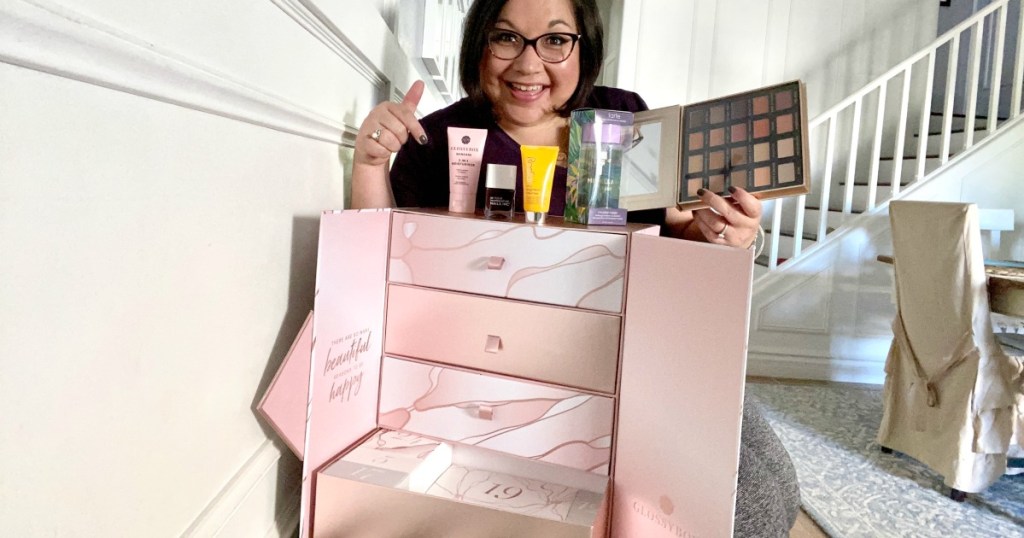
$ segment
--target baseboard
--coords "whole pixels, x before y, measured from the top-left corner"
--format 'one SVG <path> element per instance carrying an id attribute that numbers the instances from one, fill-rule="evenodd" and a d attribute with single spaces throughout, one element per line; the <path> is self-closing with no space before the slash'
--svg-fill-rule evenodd
<path id="1" fill-rule="evenodd" d="M 278 538 L 294 536 L 298 528 L 298 517 L 301 465 L 290 452 L 267 439 L 254 453 L 211 501 L 181 536 L 185 538 L 216 537 L 222 538 L 262 536 Z"/>
<path id="2" fill-rule="evenodd" d="M 858 361 L 819 357 L 785 355 L 751 352 L 748 355 L 747 376 L 795 379 L 800 379 L 867 384 L 880 384 L 884 382 L 884 361 Z"/>

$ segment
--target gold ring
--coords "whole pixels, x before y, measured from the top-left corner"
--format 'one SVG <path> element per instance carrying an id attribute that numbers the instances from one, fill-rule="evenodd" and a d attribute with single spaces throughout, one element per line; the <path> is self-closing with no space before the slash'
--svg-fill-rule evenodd
<path id="1" fill-rule="evenodd" d="M 369 137 L 373 140 L 379 142 L 379 140 L 382 134 L 382 128 L 377 128 L 376 130 L 371 133 Z"/>

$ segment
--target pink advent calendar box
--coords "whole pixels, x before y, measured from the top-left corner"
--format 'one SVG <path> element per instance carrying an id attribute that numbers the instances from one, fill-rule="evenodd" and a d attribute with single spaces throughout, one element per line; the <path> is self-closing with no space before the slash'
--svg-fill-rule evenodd
<path id="1" fill-rule="evenodd" d="M 435 210 L 360 210 L 323 213 L 321 223 L 315 306 L 309 339 L 300 335 L 260 407 L 280 434 L 304 456 L 300 534 L 304 536 L 602 536 L 625 537 L 732 536 L 753 255 L 747 250 L 658 237 L 656 227 L 589 227 L 553 220 L 544 226 L 455 215 Z M 575 335 L 558 336 L 559 319 L 613 319 L 617 337 L 592 351 Z M 545 321 L 543 342 L 529 342 L 530 329 L 537 318 Z M 441 329 L 444 319 L 472 320 L 454 328 Z M 454 307 L 471 310 L 453 318 L 448 313 Z M 586 321 L 574 331 L 593 330 Z"/>

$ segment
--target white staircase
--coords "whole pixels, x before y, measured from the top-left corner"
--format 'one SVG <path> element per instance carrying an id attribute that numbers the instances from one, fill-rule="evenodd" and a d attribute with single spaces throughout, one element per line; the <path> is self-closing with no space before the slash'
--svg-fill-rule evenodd
<path id="1" fill-rule="evenodd" d="M 875 80 L 809 122 L 811 154 L 811 193 L 797 197 L 766 202 L 762 224 L 768 234 L 768 243 L 755 271 L 756 278 L 785 268 L 794 261 L 814 253 L 836 232 L 855 224 L 858 216 L 882 210 L 889 200 L 901 196 L 901 192 L 940 173 L 954 158 L 963 158 L 1020 116 L 1024 83 L 1024 17 L 1019 16 L 1022 0 L 996 0 Z M 1008 23 L 1016 26 L 1013 41 L 1006 40 Z M 958 70 L 967 74 L 958 85 Z"/>
<path id="2" fill-rule="evenodd" d="M 891 267 L 878 262 L 875 256 L 892 252 L 886 205 L 893 198 L 960 200 L 966 197 L 988 200 L 992 207 L 1021 207 L 1021 190 L 997 186 L 1017 184 L 1018 170 L 1024 170 L 1024 116 L 1021 112 L 1024 65 L 1020 11 L 1023 0 L 996 0 L 972 17 L 810 122 L 811 191 L 807 195 L 765 202 L 764 228 L 771 230 L 768 247 L 755 268 L 748 347 L 748 375 L 880 384 L 884 379 L 884 362 L 892 338 L 891 325 L 894 314 Z M 962 54 L 943 66 L 950 50 L 959 50 L 963 42 Z M 1006 41 L 1008 23 L 1016 30 L 1015 39 Z"/>

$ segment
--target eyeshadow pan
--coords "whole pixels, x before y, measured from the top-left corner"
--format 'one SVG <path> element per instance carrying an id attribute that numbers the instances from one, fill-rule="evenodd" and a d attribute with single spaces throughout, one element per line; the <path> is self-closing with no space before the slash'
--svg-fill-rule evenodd
<path id="1" fill-rule="evenodd" d="M 789 163 L 784 163 L 779 165 L 778 170 L 778 180 L 780 184 L 793 183 L 796 179 L 795 164 L 791 162 Z"/>
<path id="2" fill-rule="evenodd" d="M 719 146 L 725 143 L 725 128 L 718 128 L 710 131 L 709 136 L 709 146 L 712 147 Z"/>
<path id="3" fill-rule="evenodd" d="M 753 138 L 763 138 L 769 136 L 770 132 L 769 122 L 767 118 L 754 121 L 753 126 Z"/>
<path id="4" fill-rule="evenodd" d="M 687 180 L 687 193 L 688 197 L 693 198 L 698 198 L 697 191 L 703 188 L 703 178 L 695 178 Z"/>
<path id="5" fill-rule="evenodd" d="M 730 118 L 735 119 L 744 118 L 749 115 L 750 103 L 746 98 L 741 100 L 733 101 L 730 105 Z"/>
<path id="6" fill-rule="evenodd" d="M 689 134 L 689 138 L 688 147 L 691 149 L 700 149 L 703 147 L 704 135 L 703 131 Z"/>
<path id="7" fill-rule="evenodd" d="M 790 113 L 789 113 L 776 117 L 776 133 L 787 133 L 792 132 L 793 128 L 793 115 Z"/>
<path id="8" fill-rule="evenodd" d="M 749 148 L 745 146 L 743 147 L 733 148 L 730 152 L 730 166 L 736 166 L 743 165 L 749 162 Z"/>
<path id="9" fill-rule="evenodd" d="M 699 109 L 693 110 L 689 113 L 688 123 L 690 123 L 689 128 L 696 128 L 702 126 L 705 122 L 706 114 L 706 110 L 701 108 L 697 108 Z"/>
<path id="10" fill-rule="evenodd" d="M 721 193 L 725 192 L 725 175 L 720 174 L 709 177 L 708 189 L 716 193 Z"/>
<path id="11" fill-rule="evenodd" d="M 767 96 L 758 96 L 753 99 L 753 114 L 757 115 L 764 114 L 768 113 L 769 109 L 769 101 Z"/>
<path id="12" fill-rule="evenodd" d="M 792 157 L 794 154 L 794 138 L 783 138 L 778 141 L 777 146 L 777 152 L 779 158 L 783 158 Z"/>
<path id="13" fill-rule="evenodd" d="M 741 142 L 746 140 L 747 128 L 746 123 L 739 123 L 731 126 L 730 140 L 733 142 Z"/>
<path id="14" fill-rule="evenodd" d="M 709 161 L 708 170 L 719 170 L 725 168 L 725 151 L 714 151 L 709 154 Z"/>
<path id="15" fill-rule="evenodd" d="M 729 174 L 729 182 L 731 186 L 733 186 L 745 189 L 749 189 L 748 178 L 748 174 L 746 170 L 741 170 L 739 171 L 734 171 Z"/>
<path id="16" fill-rule="evenodd" d="M 724 122 L 725 118 L 725 104 L 715 106 L 710 109 L 710 123 L 715 124 Z"/>
<path id="17" fill-rule="evenodd" d="M 770 165 L 766 165 L 755 169 L 754 172 L 754 187 L 762 187 L 769 186 L 771 182 Z"/>
<path id="18" fill-rule="evenodd" d="M 688 162 L 687 169 L 687 173 L 695 173 L 703 171 L 703 155 L 694 155 L 689 157 Z"/>
<path id="19" fill-rule="evenodd" d="M 769 160 L 770 156 L 769 143 L 765 142 L 764 143 L 756 144 L 754 147 L 754 162 L 761 162 Z"/>
<path id="20" fill-rule="evenodd" d="M 793 102 L 792 91 L 787 89 L 779 92 L 775 94 L 775 102 L 776 110 L 785 110 L 790 108 L 793 106 Z"/>

